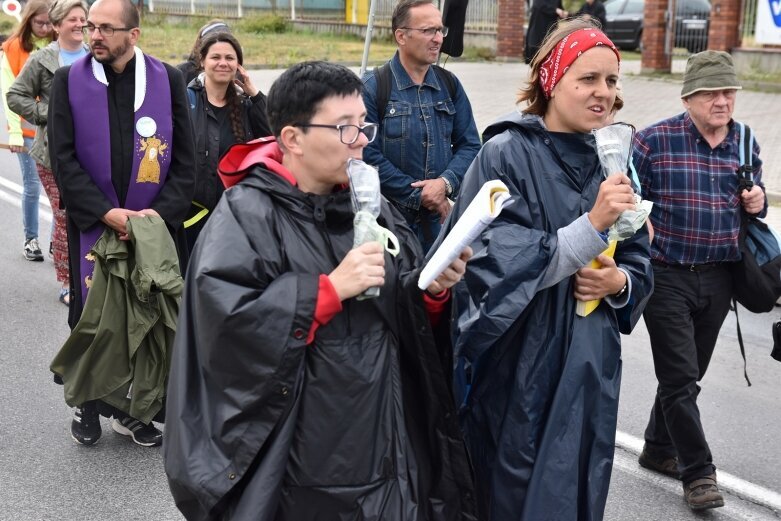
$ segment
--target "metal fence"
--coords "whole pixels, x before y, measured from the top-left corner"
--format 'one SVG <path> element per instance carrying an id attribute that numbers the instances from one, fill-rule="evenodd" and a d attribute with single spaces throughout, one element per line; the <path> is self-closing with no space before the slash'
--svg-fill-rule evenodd
<path id="1" fill-rule="evenodd" d="M 473 31 L 496 32 L 498 16 L 498 4 L 497 0 L 471 0 L 467 6 L 465 29 L 468 31 Z M 392 11 L 399 0 L 377 0 L 375 18 L 375 22 L 381 25 L 385 25 L 390 26 Z M 439 1 L 440 6 L 443 10 L 447 1 Z"/>
<path id="2" fill-rule="evenodd" d="M 295 16 L 298 20 L 318 19 L 345 20 L 345 0 L 146 0 L 150 12 L 162 14 L 208 16 L 213 17 L 240 18 L 251 12 L 271 13 L 287 17 Z M 465 27 L 467 31 L 496 32 L 498 13 L 497 0 L 470 0 L 467 9 Z M 377 0 L 375 22 L 379 25 L 390 25 L 391 14 L 398 0 Z M 444 7 L 445 1 L 439 1 L 440 6 Z"/>
<path id="3" fill-rule="evenodd" d="M 743 0 L 743 4 L 741 12 L 739 43 L 741 47 L 755 47 L 754 37 L 756 26 L 756 17 L 758 0 Z"/>
<path id="4" fill-rule="evenodd" d="M 308 15 L 317 18 L 343 19 L 345 9 L 344 0 L 295 0 L 291 5 L 291 0 L 146 0 L 146 4 L 150 12 L 162 14 L 200 16 L 230 18 L 239 18 L 251 13 L 265 13 L 288 17 L 302 18 Z"/>

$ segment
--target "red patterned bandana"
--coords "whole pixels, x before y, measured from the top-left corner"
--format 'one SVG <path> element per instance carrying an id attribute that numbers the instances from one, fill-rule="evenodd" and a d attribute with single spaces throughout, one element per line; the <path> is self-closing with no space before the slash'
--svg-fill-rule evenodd
<path id="1" fill-rule="evenodd" d="M 581 54 L 594 47 L 602 45 L 607 46 L 613 50 L 620 64 L 620 55 L 618 50 L 611 40 L 601 31 L 595 28 L 585 28 L 577 30 L 563 38 L 551 52 L 541 65 L 539 71 L 540 83 L 546 99 L 550 99 L 552 91 L 571 65 Z"/>

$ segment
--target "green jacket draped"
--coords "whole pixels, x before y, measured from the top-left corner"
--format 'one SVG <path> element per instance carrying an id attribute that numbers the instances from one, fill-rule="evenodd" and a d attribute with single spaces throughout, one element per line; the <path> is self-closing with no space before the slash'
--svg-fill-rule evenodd
<path id="1" fill-rule="evenodd" d="M 158 217 L 129 218 L 127 225 L 130 241 L 121 241 L 113 230 L 107 229 L 91 250 L 96 263 L 91 285 L 81 318 L 51 364 L 51 370 L 63 379 L 66 404 L 80 407 L 85 401 L 100 400 L 148 424 L 163 407 L 179 305 L 183 285 L 176 248 L 163 220 Z"/>

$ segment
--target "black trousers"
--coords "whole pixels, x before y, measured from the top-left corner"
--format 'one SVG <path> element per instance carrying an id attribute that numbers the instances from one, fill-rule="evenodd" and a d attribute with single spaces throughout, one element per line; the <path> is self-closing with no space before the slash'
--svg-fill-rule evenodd
<path id="1" fill-rule="evenodd" d="M 643 314 L 650 338 L 658 386 L 654 404 L 645 433 L 646 450 L 658 457 L 678 457 L 682 479 L 684 483 L 712 474 L 715 469 L 702 425 L 696 400 L 700 390 L 698 383 L 706 373 L 720 329 L 729 310 L 732 292 L 732 281 L 727 264 L 699 265 L 695 271 L 684 268 L 653 264 L 655 290 Z"/>

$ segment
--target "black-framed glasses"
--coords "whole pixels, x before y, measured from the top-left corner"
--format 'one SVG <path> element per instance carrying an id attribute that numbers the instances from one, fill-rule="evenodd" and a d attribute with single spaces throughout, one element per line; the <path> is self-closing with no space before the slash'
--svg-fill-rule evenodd
<path id="1" fill-rule="evenodd" d="M 42 28 L 53 25 L 50 21 L 44 21 L 32 20 L 32 23 L 37 27 Z"/>
<path id="2" fill-rule="evenodd" d="M 318 128 L 326 128 L 338 130 L 340 134 L 340 140 L 343 144 L 350 145 L 354 144 L 358 139 L 361 133 L 365 135 L 369 143 L 373 142 L 376 137 L 378 129 L 378 124 L 374 123 L 367 123 L 362 126 L 347 124 L 327 125 L 329 124 L 297 124 L 292 126 L 303 128 L 313 127 Z"/>
<path id="3" fill-rule="evenodd" d="M 442 34 L 443 37 L 446 37 L 449 31 L 448 27 L 444 26 L 440 27 L 420 28 L 405 27 L 401 27 L 400 29 L 411 30 L 419 31 L 425 36 L 429 38 L 433 38 L 438 32 Z"/>
<path id="4" fill-rule="evenodd" d="M 97 26 L 91 23 L 87 23 L 82 29 L 86 29 L 89 34 L 93 34 L 96 28 L 100 34 L 105 37 L 109 37 L 113 36 L 115 32 L 120 31 L 131 31 L 134 27 L 125 27 L 117 28 L 105 25 Z"/>

